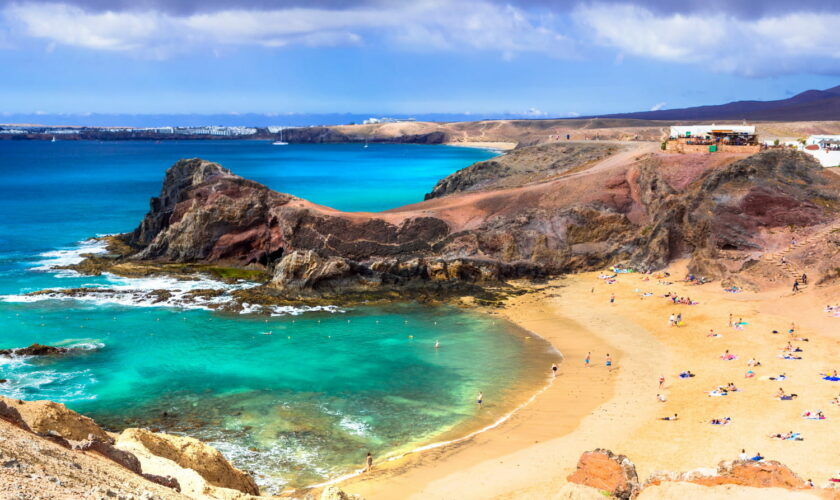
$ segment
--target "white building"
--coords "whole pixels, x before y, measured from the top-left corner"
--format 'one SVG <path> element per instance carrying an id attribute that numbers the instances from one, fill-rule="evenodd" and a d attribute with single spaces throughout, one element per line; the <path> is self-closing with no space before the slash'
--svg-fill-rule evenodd
<path id="1" fill-rule="evenodd" d="M 806 138 L 806 144 L 803 150 L 806 153 L 815 157 L 823 167 L 836 167 L 840 166 L 840 135 L 814 135 Z"/>

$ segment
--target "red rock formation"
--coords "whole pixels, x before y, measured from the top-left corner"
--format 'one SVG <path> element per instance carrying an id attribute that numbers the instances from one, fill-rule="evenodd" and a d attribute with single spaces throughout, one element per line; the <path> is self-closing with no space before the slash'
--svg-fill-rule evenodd
<path id="1" fill-rule="evenodd" d="M 638 477 L 633 463 L 623 455 L 615 455 L 611 451 L 603 449 L 598 449 L 582 454 L 578 462 L 576 471 L 567 477 L 567 481 L 607 491 L 616 498 L 629 499 L 638 494 L 639 488 Z"/>

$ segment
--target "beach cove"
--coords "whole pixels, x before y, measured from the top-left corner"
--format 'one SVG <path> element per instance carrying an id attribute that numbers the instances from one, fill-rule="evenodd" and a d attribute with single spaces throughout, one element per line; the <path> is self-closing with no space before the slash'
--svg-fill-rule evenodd
<path id="1" fill-rule="evenodd" d="M 9 216 L 3 222 L 4 251 L 0 263 L 0 312 L 7 327 L 1 348 L 16 348 L 38 342 L 71 349 L 74 355 L 55 360 L 12 358 L 0 364 L 3 396 L 25 399 L 51 399 L 91 416 L 112 430 L 138 425 L 198 437 L 213 444 L 238 466 L 252 471 L 269 494 L 326 481 L 362 464 L 367 450 L 383 456 L 405 451 L 438 439 L 456 438 L 495 421 L 513 406 L 519 393 L 543 385 L 545 376 L 524 368 L 536 358 L 541 366 L 558 358 L 540 339 L 530 339 L 509 323 L 455 308 L 402 304 L 367 307 L 247 307 L 242 314 L 210 312 L 230 292 L 252 286 L 247 282 L 224 282 L 208 276 L 186 280 L 163 276 L 134 278 L 111 275 L 83 276 L 62 267 L 105 250 L 100 242 L 86 239 L 97 234 L 130 230 L 146 209 L 148 197 L 157 191 L 162 166 L 196 151 L 221 158 L 269 184 L 308 194 L 320 202 L 346 209 L 376 210 L 416 200 L 442 175 L 495 154 L 482 149 L 408 145 L 296 145 L 279 148 L 263 141 L 128 143 L 3 143 L 3 203 Z M 108 292 L 75 297 L 29 296 L 28 291 L 100 287 Z M 481 414 L 475 411 L 474 395 L 481 390 L 494 399 Z M 350 183 L 348 162 L 368 172 L 369 178 Z M 402 178 L 401 190 L 379 190 L 378 183 L 391 183 L 394 176 Z M 197 292 L 205 294 L 202 300 L 184 300 Z"/>
<path id="2" fill-rule="evenodd" d="M 501 426 L 464 443 L 380 465 L 374 473 L 341 486 L 371 499 L 422 498 L 427 499 L 552 498 L 563 486 L 582 452 L 604 447 L 632 458 L 642 479 L 657 471 L 683 471 L 714 468 L 719 461 L 736 459 L 743 449 L 786 464 L 803 477 L 821 486 L 837 471 L 834 463 L 815 463 L 810 457 L 832 455 L 840 408 L 829 403 L 840 391 L 835 383 L 822 380 L 819 373 L 830 369 L 840 350 L 836 318 L 823 313 L 822 306 L 838 299 L 836 294 L 815 299 L 805 295 L 793 296 L 778 289 L 761 293 L 728 293 L 714 285 L 697 286 L 676 282 L 663 286 L 638 274 L 619 275 L 616 283 L 608 285 L 594 273 L 583 273 L 552 281 L 545 289 L 510 300 L 502 311 L 490 311 L 542 336 L 565 355 L 556 382 Z M 802 347 L 804 360 L 787 360 L 777 357 L 790 336 L 785 333 L 793 320 L 796 324 L 796 334 L 810 341 L 793 343 Z M 671 291 L 690 296 L 697 306 L 675 305 L 662 295 Z M 725 397 L 710 397 L 707 392 L 733 381 L 740 390 Z M 793 430 L 802 433 L 805 441 L 781 441 L 768 436 Z M 828 419 L 821 421 L 803 419 L 800 414 L 809 409 L 823 409 Z M 773 396 L 780 386 L 800 397 L 793 401 L 780 401 Z M 686 325 L 669 328 L 668 315 L 681 312 Z M 745 378 L 749 358 L 762 361 L 753 378 Z M 729 313 L 749 323 L 740 330 L 727 326 Z M 709 420 L 729 416 L 733 422 L 725 426 L 710 425 Z M 719 357 L 727 348 L 740 357 L 726 362 Z M 683 276 L 684 268 L 678 263 L 670 267 L 672 277 Z M 612 373 L 603 364 L 607 351 L 615 362 Z M 659 419 L 678 412 L 680 420 L 666 423 Z M 689 369 L 697 376 L 683 380 L 676 375 Z M 786 372 L 787 380 L 779 382 L 765 379 Z M 592 366 L 587 369 L 583 359 L 592 351 Z M 660 375 L 665 377 L 664 389 L 657 388 Z M 657 401 L 658 393 L 666 394 L 667 403 Z M 710 328 L 723 337 L 707 337 Z"/>

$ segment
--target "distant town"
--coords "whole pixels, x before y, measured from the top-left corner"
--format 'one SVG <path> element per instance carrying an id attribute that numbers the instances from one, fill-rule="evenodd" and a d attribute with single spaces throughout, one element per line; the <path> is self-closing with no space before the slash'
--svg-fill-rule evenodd
<path id="1" fill-rule="evenodd" d="M 285 130 L 318 127 L 314 125 L 305 127 L 291 126 L 273 126 L 259 127 L 237 126 L 208 126 L 186 127 L 165 126 L 155 127 L 110 127 L 76 126 L 20 125 L 0 125 L 0 139 L 39 140 L 71 140 L 75 139 L 90 140 L 150 139 L 219 138 L 273 139 Z M 412 118 L 391 118 L 387 117 L 377 118 L 372 117 L 362 121 L 361 124 L 378 124 L 417 121 Z"/>

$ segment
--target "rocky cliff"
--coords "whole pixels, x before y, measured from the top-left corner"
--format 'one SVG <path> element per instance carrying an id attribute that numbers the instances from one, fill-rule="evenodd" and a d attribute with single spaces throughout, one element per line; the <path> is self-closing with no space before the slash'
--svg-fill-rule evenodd
<path id="1" fill-rule="evenodd" d="M 431 199 L 459 192 L 522 186 L 529 183 L 544 182 L 558 177 L 574 169 L 583 169 L 595 162 L 600 160 L 624 148 L 618 143 L 577 143 L 561 142 L 517 149 L 498 157 L 471 165 L 454 173 L 439 181 L 433 189 L 425 198 Z"/>
<path id="2" fill-rule="evenodd" d="M 604 145 L 572 150 L 537 146 L 516 152 L 513 160 L 500 159 L 476 169 L 482 179 L 440 184 L 442 197 L 376 214 L 339 212 L 268 188 L 238 176 L 216 164 L 197 159 L 179 161 L 167 171 L 160 195 L 152 200 L 149 212 L 136 230 L 120 237 L 124 243 L 113 263 L 201 263 L 264 270 L 271 278 L 258 293 L 291 297 L 344 294 L 361 291 L 403 291 L 410 288 L 473 294 L 476 286 L 499 283 L 512 278 L 533 278 L 623 264 L 646 270 L 660 268 L 676 257 L 691 257 L 690 269 L 709 278 L 727 278 L 751 266 L 755 256 L 777 245 L 780 232 L 803 227 L 819 228 L 836 220 L 840 203 L 840 177 L 825 172 L 809 157 L 793 151 L 774 150 L 747 157 L 720 155 L 671 155 L 655 153 L 640 146 L 615 151 Z M 532 167 L 523 166 L 530 154 Z"/>

